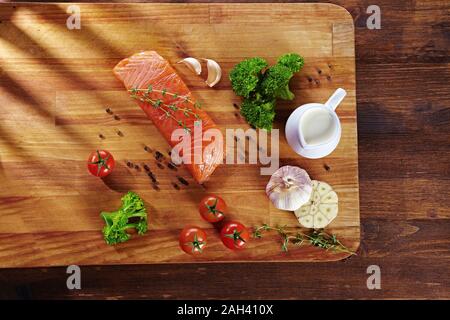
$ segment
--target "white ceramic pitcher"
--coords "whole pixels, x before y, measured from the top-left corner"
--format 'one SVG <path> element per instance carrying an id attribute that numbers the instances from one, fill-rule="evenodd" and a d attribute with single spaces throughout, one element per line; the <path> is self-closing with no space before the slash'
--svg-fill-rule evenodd
<path id="1" fill-rule="evenodd" d="M 346 91 L 340 87 L 332 95 L 325 104 L 315 103 L 308 103 L 297 108 L 290 116 L 286 124 L 285 133 L 288 144 L 292 147 L 295 152 L 307 158 L 315 159 L 324 157 L 330 154 L 337 146 L 341 137 L 341 126 L 340 121 L 335 111 L 337 107 L 342 101 L 346 95 Z"/>

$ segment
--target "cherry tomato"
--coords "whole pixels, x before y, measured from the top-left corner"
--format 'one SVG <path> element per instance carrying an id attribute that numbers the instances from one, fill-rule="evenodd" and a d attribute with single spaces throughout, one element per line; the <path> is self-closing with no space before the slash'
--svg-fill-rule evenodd
<path id="1" fill-rule="evenodd" d="M 220 233 L 223 244 L 230 249 L 241 249 L 245 246 L 249 239 L 249 231 L 244 225 L 236 221 L 232 221 L 225 224 Z"/>
<path id="2" fill-rule="evenodd" d="M 88 159 L 87 164 L 88 169 L 91 174 L 97 177 L 105 177 L 111 173 L 115 166 L 115 161 L 112 155 L 108 151 L 104 150 L 96 150 L 90 154 Z"/>
<path id="3" fill-rule="evenodd" d="M 225 201 L 220 197 L 214 195 L 210 195 L 203 198 L 200 202 L 199 211 L 203 219 L 209 222 L 213 223 L 218 222 L 224 219 L 227 208 Z"/>
<path id="4" fill-rule="evenodd" d="M 187 226 L 181 231 L 179 239 L 179 243 L 182 250 L 188 254 L 194 255 L 198 255 L 202 253 L 204 248 L 207 244 L 207 237 L 205 232 L 200 228 L 193 226 Z"/>

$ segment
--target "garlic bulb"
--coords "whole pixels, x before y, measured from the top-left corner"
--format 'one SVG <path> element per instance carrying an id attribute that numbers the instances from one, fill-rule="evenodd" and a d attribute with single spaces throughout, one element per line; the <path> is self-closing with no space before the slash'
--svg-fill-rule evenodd
<path id="1" fill-rule="evenodd" d="M 210 59 L 202 59 L 206 61 L 207 65 L 208 73 L 206 83 L 209 87 L 213 87 L 215 85 L 221 80 L 222 72 L 220 65 L 215 61 Z"/>
<path id="2" fill-rule="evenodd" d="M 283 166 L 274 173 L 266 187 L 266 193 L 276 208 L 283 210 L 293 211 L 298 209 L 307 202 L 310 198 L 312 190 L 312 182 L 307 172 L 303 169 L 293 166 Z"/>
<path id="3" fill-rule="evenodd" d="M 295 210 L 295 214 L 301 225 L 308 228 L 324 228 L 338 215 L 338 196 L 333 190 L 331 186 L 324 182 L 313 180 L 312 183 L 313 191 L 310 200 L 304 205 L 297 210 Z"/>
<path id="4" fill-rule="evenodd" d="M 182 63 L 186 65 L 191 71 L 198 75 L 200 75 L 202 70 L 201 63 L 196 58 L 188 57 L 176 63 Z"/>

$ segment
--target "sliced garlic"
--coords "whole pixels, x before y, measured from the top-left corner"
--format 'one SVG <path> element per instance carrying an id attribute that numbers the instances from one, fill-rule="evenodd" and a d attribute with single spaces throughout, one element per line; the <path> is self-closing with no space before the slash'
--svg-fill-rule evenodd
<path id="1" fill-rule="evenodd" d="M 220 65 L 215 61 L 211 59 L 202 59 L 206 61 L 207 65 L 208 73 L 206 83 L 209 87 L 213 87 L 215 85 L 221 80 L 222 72 Z"/>
<path id="2" fill-rule="evenodd" d="M 311 180 L 307 172 L 303 169 L 293 166 L 283 166 L 274 173 L 266 187 L 266 193 L 276 208 L 283 210 L 287 210 L 292 211 L 296 210 L 306 203 L 310 198 L 312 190 L 312 185 Z"/>
<path id="3" fill-rule="evenodd" d="M 176 63 L 182 63 L 186 65 L 189 69 L 190 70 L 196 74 L 199 75 L 201 74 L 202 69 L 200 61 L 195 58 L 189 57 L 188 57 Z"/>
<path id="4" fill-rule="evenodd" d="M 326 227 L 338 214 L 338 196 L 333 190 L 331 186 L 324 182 L 313 180 L 312 185 L 313 190 L 311 197 L 308 202 L 297 210 L 295 210 L 295 214 L 301 225 L 308 228 L 313 228 L 317 229 Z"/>

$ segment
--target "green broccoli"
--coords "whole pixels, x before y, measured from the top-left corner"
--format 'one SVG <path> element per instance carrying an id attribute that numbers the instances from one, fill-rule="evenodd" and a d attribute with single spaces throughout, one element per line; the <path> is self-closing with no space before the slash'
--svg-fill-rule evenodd
<path id="1" fill-rule="evenodd" d="M 238 95 L 247 98 L 250 96 L 251 92 L 255 91 L 256 88 L 260 79 L 262 70 L 268 66 L 267 62 L 263 59 L 258 57 L 254 57 L 243 61 L 236 65 L 231 71 L 229 75 L 234 92 Z"/>
<path id="2" fill-rule="evenodd" d="M 269 131 L 272 129 L 272 126 L 275 115 L 275 99 L 267 101 L 263 101 L 262 99 L 245 99 L 241 106 L 241 114 L 244 116 L 248 123 L 255 127 L 265 129 Z"/>
<path id="3" fill-rule="evenodd" d="M 300 71 L 304 64 L 304 59 L 299 55 L 295 53 L 289 53 L 280 57 L 277 62 L 278 65 L 282 65 L 290 69 L 291 72 L 294 73 Z"/>
<path id="4" fill-rule="evenodd" d="M 287 100 L 294 100 L 294 95 L 289 88 L 289 82 L 295 72 L 297 72 L 303 67 L 304 61 L 302 57 L 295 53 L 289 53 L 280 57 L 275 65 L 268 68 L 267 62 L 263 59 L 258 57 L 245 60 L 235 66 L 230 73 L 231 84 L 234 91 L 237 95 L 245 97 L 241 107 L 241 114 L 244 116 L 248 123 L 258 128 L 262 128 L 271 131 L 273 120 L 275 116 L 275 106 L 276 98 Z"/>
<path id="5" fill-rule="evenodd" d="M 261 83 L 261 89 L 264 95 L 282 99 L 287 100 L 291 100 L 295 97 L 293 93 L 289 90 L 289 82 L 293 75 L 293 74 L 289 68 L 281 64 L 277 64 L 269 68 L 265 73 L 264 77 Z"/>
<path id="6" fill-rule="evenodd" d="M 130 234 L 126 233 L 128 229 L 136 229 L 139 235 L 143 235 L 147 230 L 147 212 L 143 201 L 136 193 L 129 191 L 126 195 L 122 197 L 122 205 L 116 212 L 102 212 L 101 216 L 104 220 L 106 225 L 103 229 L 104 238 L 107 244 L 112 245 L 130 240 Z"/>

